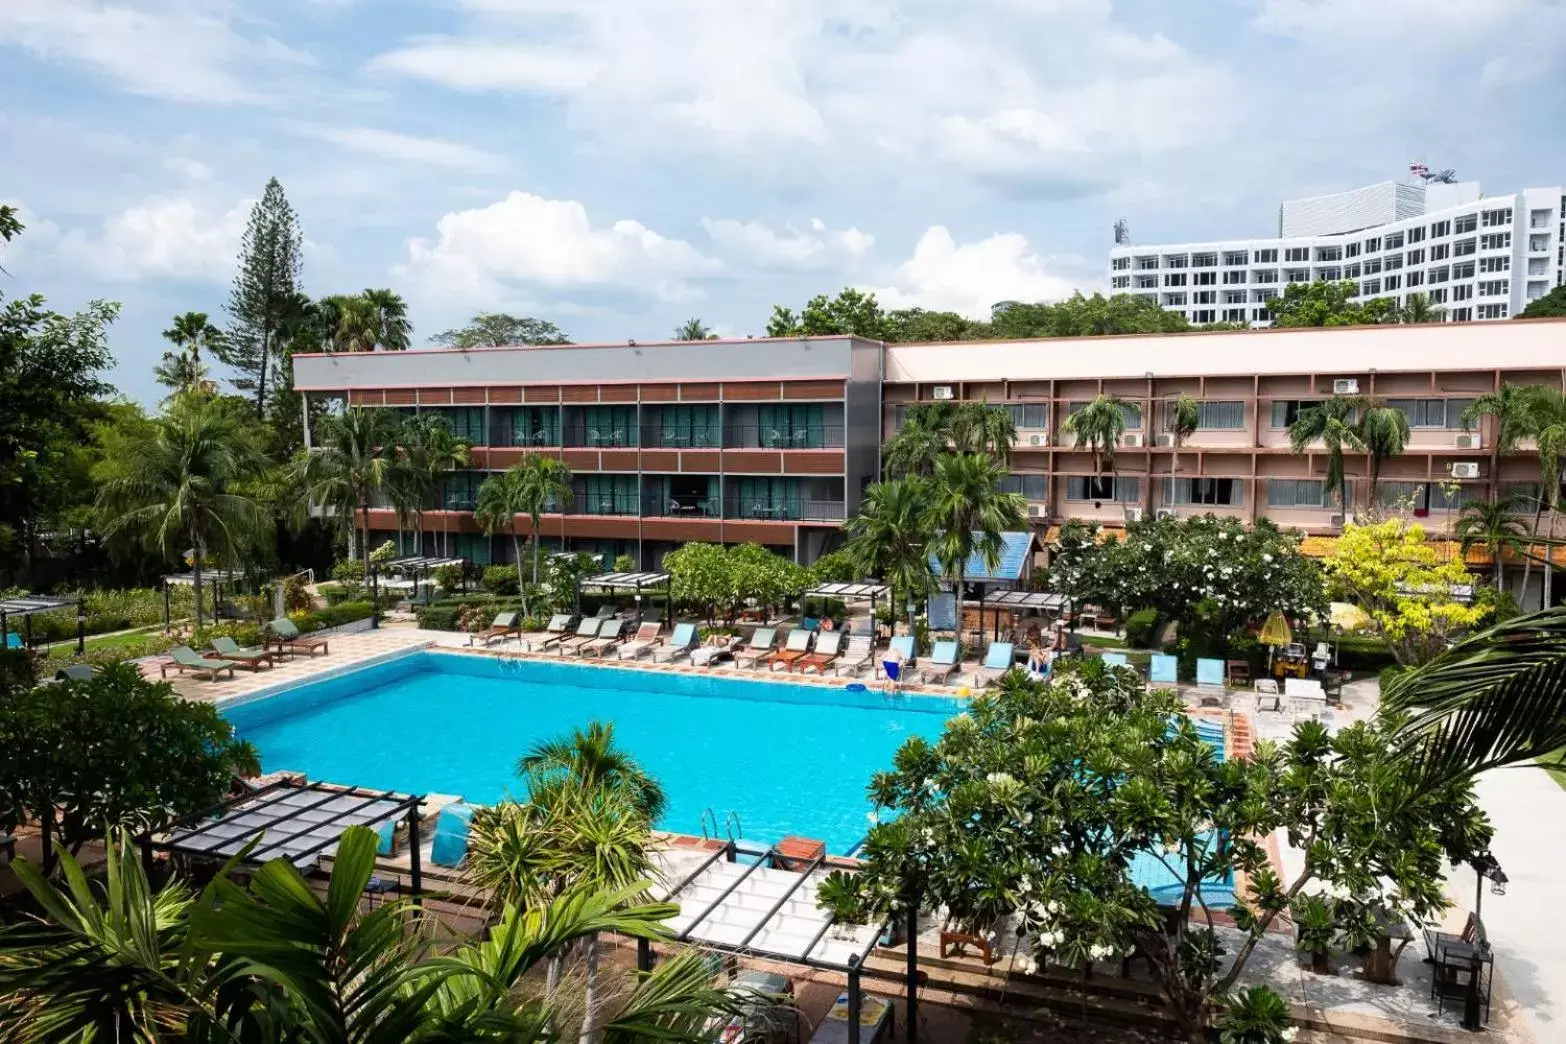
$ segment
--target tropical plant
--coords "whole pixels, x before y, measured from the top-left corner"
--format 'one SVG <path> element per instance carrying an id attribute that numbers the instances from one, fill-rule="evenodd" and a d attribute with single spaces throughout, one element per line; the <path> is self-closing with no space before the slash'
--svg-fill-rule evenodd
<path id="1" fill-rule="evenodd" d="M 934 588 L 934 580 L 930 562 L 930 531 L 927 510 L 929 481 L 916 478 L 904 478 L 873 484 L 867 488 L 857 514 L 844 522 L 843 529 L 848 538 L 843 550 L 859 576 L 877 578 L 889 586 L 892 606 L 915 605 Z"/>
<path id="2" fill-rule="evenodd" d="M 518 986 L 539 962 L 606 931 L 651 941 L 669 938 L 661 923 L 678 911 L 672 904 L 638 902 L 635 887 L 616 892 L 575 889 L 534 908 L 505 907 L 483 941 L 433 953 L 428 943 L 439 928 L 409 900 L 392 900 L 364 912 L 359 901 L 375 870 L 376 834 L 357 825 L 343 833 L 324 897 L 285 858 L 267 862 L 243 888 L 223 871 L 197 897 L 176 881 L 154 892 L 128 838 L 118 834 L 109 840 L 107 890 L 93 889 L 75 861 L 66 856 L 67 890 L 58 890 L 21 861 L 15 867 L 44 916 L 0 932 L 0 1018 L 25 1030 L 20 1040 L 293 1040 L 398 1044 L 405 1041 L 500 1040 L 558 1042 L 576 1037 L 547 1003 L 524 999 Z M 601 1022 L 610 1044 L 639 1040 L 698 1041 L 713 1018 L 736 1009 L 733 999 L 713 987 L 695 954 L 675 958 L 646 974 Z"/>
<path id="3" fill-rule="evenodd" d="M 528 613 L 526 580 L 519 533 L 515 523 L 516 516 L 524 514 L 530 518 L 533 547 L 533 584 L 539 582 L 541 551 L 541 515 L 548 510 L 562 511 L 570 504 L 572 497 L 571 469 L 559 458 L 530 452 L 504 473 L 490 476 L 479 488 L 474 518 L 488 535 L 500 530 L 508 531 L 512 540 L 524 613 Z"/>
<path id="4" fill-rule="evenodd" d="M 1166 404 L 1165 417 L 1165 428 L 1172 438 L 1171 475 L 1177 475 L 1179 467 L 1179 453 L 1184 444 L 1197 430 L 1200 423 L 1201 411 L 1199 402 L 1188 394 L 1182 392 Z"/>
<path id="5" fill-rule="evenodd" d="M 1401 453 L 1407 445 L 1410 434 L 1407 416 L 1403 411 L 1390 406 L 1381 400 L 1365 400 L 1358 420 L 1353 428 L 1361 446 L 1367 455 L 1367 474 L 1370 497 L 1375 498 L 1379 474 L 1385 461 Z"/>
<path id="6" fill-rule="evenodd" d="M 608 791 L 624 799 L 646 819 L 654 823 L 662 817 L 667 801 L 662 788 L 632 756 L 614 743 L 614 724 L 592 721 L 583 729 L 576 730 L 571 737 L 541 742 L 519 760 L 516 772 L 528 781 L 530 796 L 537 802 L 540 795 L 565 783 Z"/>
<path id="7" fill-rule="evenodd" d="M 1503 590 L 1504 558 L 1509 554 L 1521 556 L 1526 552 L 1529 534 L 1527 527 L 1516 517 L 1517 504 L 1514 497 L 1499 501 L 1487 500 L 1472 500 L 1464 503 L 1454 527 L 1454 534 L 1459 538 L 1461 550 L 1465 557 L 1474 547 L 1483 547 L 1491 559 L 1496 590 Z"/>
<path id="8" fill-rule="evenodd" d="M 407 316 L 407 306 L 401 296 L 387 288 L 366 288 L 360 296 L 372 318 L 372 328 L 374 332 L 373 346 L 386 351 L 403 351 L 410 347 L 413 327 Z"/>
<path id="9" fill-rule="evenodd" d="M 223 340 L 223 332 L 210 322 L 206 313 L 192 311 L 175 317 L 172 326 L 161 333 L 163 337 L 179 347 L 179 352 L 165 352 L 154 372 L 155 379 L 177 394 L 198 390 L 208 395 L 216 392 L 216 384 L 207 377 L 207 369 L 201 358 L 203 350 L 215 355 Z"/>
<path id="10" fill-rule="evenodd" d="M 1545 541 L 1546 555 L 1550 555 L 1554 540 L 1555 518 L 1559 508 L 1563 456 L 1566 452 L 1566 395 L 1558 388 L 1545 385 L 1534 385 L 1526 388 L 1523 393 L 1526 432 L 1535 442 L 1541 493 L 1535 514 L 1534 533 L 1538 533 L 1541 514 L 1548 512 L 1550 520 Z M 1547 560 L 1542 567 L 1547 592 L 1554 569 Z M 1548 599 L 1541 593 L 1541 608 L 1547 607 Z"/>
<path id="11" fill-rule="evenodd" d="M 1127 425 L 1127 415 L 1130 405 L 1119 396 L 1100 394 L 1067 417 L 1061 429 L 1074 438 L 1078 446 L 1086 446 L 1092 454 L 1094 474 L 1102 474 L 1106 465 L 1113 471 L 1115 464 L 1115 450 Z"/>
<path id="12" fill-rule="evenodd" d="M 991 454 L 1003 462 L 1008 461 L 1017 436 L 1016 428 L 1011 413 L 1005 407 L 984 402 L 970 402 L 959 405 L 950 415 L 948 426 L 953 447 L 959 452 Z"/>
<path id="13" fill-rule="evenodd" d="M 1432 302 L 1426 293 L 1414 293 L 1407 296 L 1403 305 L 1394 312 L 1396 322 L 1404 324 L 1423 324 L 1443 322 L 1447 315 L 1447 308 Z"/>
<path id="14" fill-rule="evenodd" d="M 680 341 L 701 341 L 715 338 L 717 336 L 699 318 L 693 317 L 681 324 L 674 332 L 673 339 Z"/>
<path id="15" fill-rule="evenodd" d="M 0 701 L 0 742 L 7 754 L 0 762 L 0 832 L 13 832 L 26 821 L 40 825 L 48 854 L 51 839 L 74 853 L 85 841 L 101 836 L 106 826 L 122 825 L 140 830 L 159 830 L 177 817 L 210 806 L 226 795 L 235 773 L 254 774 L 258 769 L 254 748 L 235 739 L 233 726 L 210 705 L 179 698 L 168 684 L 144 679 L 135 663 L 109 663 L 90 680 L 61 682 L 11 690 Z"/>
<path id="16" fill-rule="evenodd" d="M 402 421 L 396 413 L 382 408 L 348 407 L 339 415 L 322 418 L 314 448 L 298 458 L 291 470 L 303 505 L 324 507 L 347 535 L 347 557 L 362 556 L 368 568 L 370 522 L 369 512 L 374 496 L 387 490 L 396 475 L 397 459 L 396 448 L 401 437 Z"/>
<path id="17" fill-rule="evenodd" d="M 95 471 L 100 486 L 96 503 L 104 536 L 117 548 L 142 548 L 173 562 L 188 553 L 195 592 L 194 609 L 198 628 L 204 619 L 203 571 L 214 556 L 236 565 L 273 535 L 271 520 L 245 487 L 259 478 L 268 465 L 255 434 L 227 401 L 182 395 L 174 400 L 167 413 L 147 424 L 144 438 L 116 442 L 114 455 L 106 457 Z"/>
<path id="18" fill-rule="evenodd" d="M 1258 985 L 1236 991 L 1223 1000 L 1217 1022 L 1219 1044 L 1286 1044 L 1293 1039 L 1294 1033 L 1290 1027 L 1292 1017 L 1288 1001 L 1269 987 Z"/>
<path id="19" fill-rule="evenodd" d="M 853 880 L 869 913 L 932 909 L 961 930 L 987 932 L 999 914 L 1015 911 L 1025 969 L 1047 962 L 1077 968 L 1137 951 L 1148 956 L 1163 1005 L 1185 1041 L 1207 1041 L 1207 1029 L 1291 897 L 1307 889 L 1327 889 L 1346 898 L 1332 905 L 1342 934 L 1377 913 L 1421 925 L 1438 920 L 1449 904 L 1443 883 L 1450 862 L 1464 862 L 1486 848 L 1492 832 L 1466 781 L 1430 785 L 1390 743 L 1397 719 L 1358 722 L 1331 735 L 1317 722 L 1301 723 L 1285 743 L 1262 741 L 1251 758 L 1222 758 L 1200 735 L 1172 690 L 1149 691 L 1133 673 L 1089 662 L 1046 684 L 1010 672 L 995 692 L 978 695 L 936 742 L 911 737 L 869 786 L 880 815 L 862 848 L 863 869 Z M 1236 934 L 1220 937 L 1211 892 L 1214 882 L 1240 879 L 1244 889 L 1227 908 Z M 1282 829 L 1303 858 L 1283 875 L 1268 857 L 1262 840 Z M 1134 865 L 1157 863 L 1171 884 L 1156 897 L 1137 880 Z"/>
<path id="20" fill-rule="evenodd" d="M 928 475 L 933 469 L 935 460 L 950 450 L 952 408 L 945 404 L 923 404 L 910 407 L 900 428 L 884 445 L 882 451 L 882 466 L 884 475 L 889 479 Z"/>
<path id="21" fill-rule="evenodd" d="M 1344 448 L 1362 452 L 1365 447 L 1356 423 L 1358 412 L 1364 402 L 1357 396 L 1335 396 L 1316 405 L 1301 409 L 1296 419 L 1287 429 L 1294 454 L 1310 453 L 1313 443 L 1321 442 L 1328 453 L 1327 470 L 1324 479 L 1324 493 L 1338 492 L 1340 506 L 1346 508 L 1343 460 Z"/>
<path id="22" fill-rule="evenodd" d="M 1534 761 L 1566 770 L 1566 611 L 1564 607 L 1510 619 L 1461 640 L 1416 669 L 1401 673 L 1382 691 L 1385 704 L 1412 715 L 1400 733 L 1400 748 L 1421 760 L 1430 779 L 1470 778 L 1490 769 Z"/>
<path id="23" fill-rule="evenodd" d="M 1019 494 L 998 491 L 998 485 L 1008 472 L 995 458 L 983 453 L 956 453 L 938 458 L 928 489 L 925 526 L 932 535 L 928 544 L 945 577 L 951 580 L 959 607 L 963 599 L 965 574 L 970 558 L 976 555 L 989 571 L 998 568 L 1004 544 L 1002 534 L 1026 528 L 1026 503 Z"/>
<path id="24" fill-rule="evenodd" d="M 295 213 L 276 177 L 269 179 L 261 200 L 254 205 L 242 241 L 231 293 L 226 308 L 232 322 L 226 335 L 214 348 L 218 357 L 240 375 L 233 383 L 237 389 L 256 391 L 256 417 L 267 416 L 269 374 L 274 375 L 283 344 L 282 331 L 298 299 L 304 239 Z"/>
<path id="25" fill-rule="evenodd" d="M 405 422 L 402 434 L 403 465 L 410 485 L 415 495 L 414 519 L 417 527 L 417 545 L 422 555 L 424 545 L 423 513 L 436 497 L 451 472 L 469 465 L 471 457 L 469 444 L 454 435 L 447 420 L 437 413 L 421 413 Z M 443 529 L 442 554 L 449 553 L 449 530 Z M 449 513 L 444 513 L 443 519 L 449 518 Z"/>

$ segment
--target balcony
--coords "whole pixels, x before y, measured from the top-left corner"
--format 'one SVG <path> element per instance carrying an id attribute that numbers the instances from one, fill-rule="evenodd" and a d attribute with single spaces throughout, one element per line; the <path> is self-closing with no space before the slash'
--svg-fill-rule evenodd
<path id="1" fill-rule="evenodd" d="M 637 426 L 633 425 L 594 427 L 578 425 L 569 425 L 565 427 L 562 445 L 566 447 L 601 448 L 633 448 L 637 446 L 639 432 Z"/>
<path id="2" fill-rule="evenodd" d="M 642 513 L 644 517 L 685 518 L 720 518 L 720 505 L 716 499 L 681 496 L 664 497 L 655 495 L 643 498 Z"/>
<path id="3" fill-rule="evenodd" d="M 787 499 L 767 501 L 744 499 L 729 499 L 724 502 L 724 517 L 728 519 L 773 522 L 815 521 L 840 522 L 846 518 L 846 503 L 841 500 Z"/>
<path id="4" fill-rule="evenodd" d="M 640 514 L 640 499 L 634 494 L 622 492 L 610 493 L 595 493 L 583 490 L 578 490 L 566 512 L 569 515 L 592 515 L 603 516 L 636 517 Z"/>
<path id="5" fill-rule="evenodd" d="M 845 445 L 845 427 L 840 424 L 818 424 L 795 426 L 738 424 L 725 426 L 724 443 L 725 448 L 742 449 L 758 448 L 778 450 L 839 449 Z"/>

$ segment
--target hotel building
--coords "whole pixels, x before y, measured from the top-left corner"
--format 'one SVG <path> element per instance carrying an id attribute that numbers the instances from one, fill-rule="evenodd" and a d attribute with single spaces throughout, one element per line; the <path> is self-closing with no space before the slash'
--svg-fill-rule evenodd
<path id="1" fill-rule="evenodd" d="M 1559 186 L 1529 189 L 1512 194 L 1484 198 L 1477 182 L 1415 185 L 1390 181 L 1345 192 L 1282 203 L 1277 237 L 1144 246 L 1118 245 L 1110 251 L 1110 290 L 1145 297 L 1199 325 L 1218 321 L 1271 325 L 1267 305 L 1287 284 L 1349 280 L 1356 284 L 1360 301 L 1384 297 L 1402 305 L 1410 294 L 1423 294 L 1446 311 L 1449 322 L 1511 318 L 1566 279 L 1566 190 Z"/>
<path id="2" fill-rule="evenodd" d="M 1529 444 L 1500 455 L 1490 419 L 1465 432 L 1458 416 L 1475 398 L 1507 384 L 1566 386 L 1566 321 L 1542 320 L 1473 326 L 1447 324 L 1121 336 L 1012 342 L 892 345 L 848 337 L 332 354 L 295 357 L 295 386 L 312 400 L 443 415 L 473 448 L 471 469 L 455 472 L 425 524 L 428 552 L 441 540 L 479 562 L 502 561 L 511 553 L 507 536 L 483 537 L 470 515 L 482 480 L 533 451 L 560 456 L 574 471 L 572 503 L 541 521 L 545 544 L 631 557 L 652 569 L 665 552 L 687 541 L 759 542 L 808 563 L 841 540 L 839 530 L 879 471 L 879 447 L 917 403 L 983 401 L 1007 407 L 1019 432 L 1007 488 L 1022 494 L 1039 532 L 1072 516 L 1114 525 L 1153 513 L 1231 515 L 1329 535 L 1372 503 L 1405 503 L 1435 531 L 1450 530 L 1463 502 L 1500 493 L 1539 499 L 1537 460 Z M 1372 491 L 1363 454 L 1346 453 L 1347 508 L 1324 490 L 1325 451 L 1291 452 L 1287 427 L 1303 408 L 1339 393 L 1376 396 L 1408 414 L 1412 437 L 1405 452 L 1386 462 Z M 1111 468 L 1094 471 L 1092 455 L 1061 431 L 1064 418 L 1101 393 L 1125 400 L 1126 428 Z M 1166 407 L 1183 392 L 1201 403 L 1201 425 L 1178 451 L 1164 425 Z M 371 510 L 371 527 L 389 536 L 397 530 L 394 513 L 383 504 Z"/>

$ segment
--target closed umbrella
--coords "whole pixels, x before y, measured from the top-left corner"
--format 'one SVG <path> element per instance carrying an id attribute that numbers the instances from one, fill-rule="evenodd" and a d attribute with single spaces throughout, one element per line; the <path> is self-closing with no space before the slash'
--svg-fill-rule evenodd
<path id="1" fill-rule="evenodd" d="M 1264 623 L 1259 635 L 1259 641 L 1269 647 L 1268 668 L 1270 674 L 1276 648 L 1290 644 L 1293 639 L 1292 632 L 1287 620 L 1280 611 L 1273 611 Z"/>

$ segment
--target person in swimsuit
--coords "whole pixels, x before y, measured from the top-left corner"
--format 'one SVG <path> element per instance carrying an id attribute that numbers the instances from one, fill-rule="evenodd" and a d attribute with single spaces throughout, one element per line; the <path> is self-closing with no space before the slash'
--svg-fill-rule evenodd
<path id="1" fill-rule="evenodd" d="M 885 681 L 883 687 L 884 694 L 893 695 L 897 692 L 901 678 L 903 666 L 903 655 L 899 649 L 892 647 L 886 653 L 882 664 Z"/>

